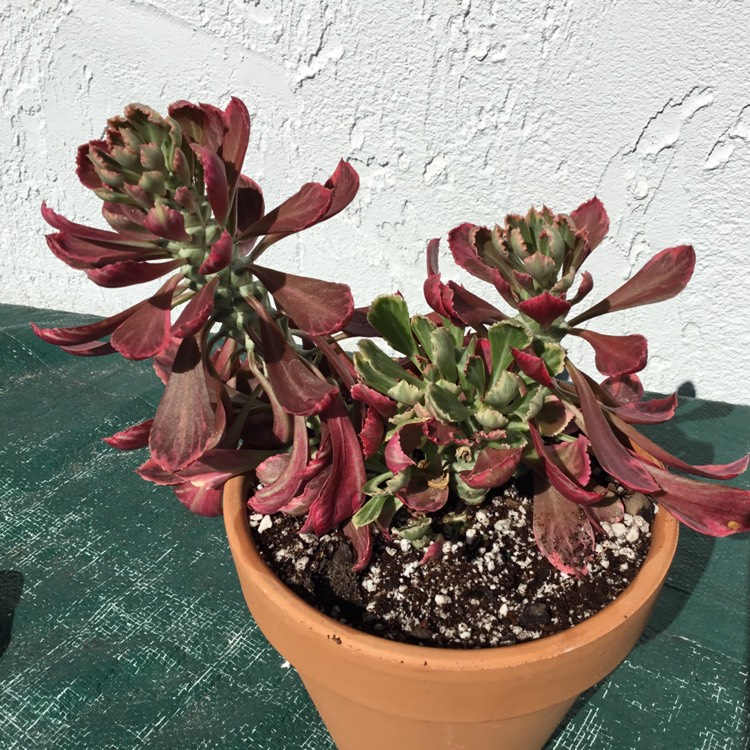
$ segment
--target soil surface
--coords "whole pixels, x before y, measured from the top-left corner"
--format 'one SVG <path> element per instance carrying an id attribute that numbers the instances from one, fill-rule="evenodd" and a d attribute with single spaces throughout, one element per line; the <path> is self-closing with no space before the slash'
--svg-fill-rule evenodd
<path id="1" fill-rule="evenodd" d="M 596 534 L 596 546 L 585 576 L 579 577 L 559 572 L 538 551 L 533 537 L 531 500 L 516 484 L 509 484 L 495 497 L 478 507 L 465 506 L 469 519 L 464 531 L 444 543 L 441 557 L 420 565 L 424 554 L 405 540 L 389 539 L 375 531 L 371 564 L 361 574 L 352 571 L 354 557 L 351 545 L 340 531 L 320 537 L 298 534 L 303 520 L 293 516 L 250 514 L 251 533 L 264 561 L 292 590 L 322 612 L 357 629 L 397 641 L 438 647 L 475 648 L 511 644 L 535 639 L 569 628 L 602 609 L 627 587 L 645 558 L 650 544 L 650 526 L 657 507 L 645 500 L 625 503 L 627 511 L 620 523 L 604 524 Z"/>

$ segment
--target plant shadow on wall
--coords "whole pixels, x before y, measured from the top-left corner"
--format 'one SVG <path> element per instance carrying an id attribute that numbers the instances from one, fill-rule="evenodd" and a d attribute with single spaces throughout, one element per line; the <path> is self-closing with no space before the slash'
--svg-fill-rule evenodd
<path id="1" fill-rule="evenodd" d="M 0 657 L 2 657 L 10 645 L 15 612 L 20 601 L 23 589 L 24 577 L 21 572 L 13 570 L 0 571 Z"/>

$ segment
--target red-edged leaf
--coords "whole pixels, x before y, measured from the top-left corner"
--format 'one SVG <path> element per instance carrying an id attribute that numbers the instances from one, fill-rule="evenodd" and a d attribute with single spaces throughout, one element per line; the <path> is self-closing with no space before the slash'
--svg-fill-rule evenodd
<path id="1" fill-rule="evenodd" d="M 146 215 L 143 224 L 146 229 L 153 234 L 166 239 L 178 242 L 189 242 L 191 238 L 185 229 L 185 223 L 183 214 L 179 211 L 168 207 L 162 204 L 156 204 Z"/>
<path id="2" fill-rule="evenodd" d="M 41 328 L 31 322 L 31 327 L 36 335 L 46 342 L 58 346 L 70 346 L 92 342 L 112 333 L 119 325 L 133 315 L 145 302 L 141 302 L 113 316 L 82 326 L 67 328 Z"/>
<path id="3" fill-rule="evenodd" d="M 185 259 L 177 259 L 172 261 L 163 263 L 151 263 L 135 261 L 126 261 L 110 264 L 101 268 L 87 268 L 83 270 L 91 280 L 98 285 L 105 288 L 117 288 L 152 281 L 180 267 L 185 263 Z"/>
<path id="4" fill-rule="evenodd" d="M 367 408 L 365 418 L 359 436 L 364 458 L 367 459 L 376 454 L 382 443 L 385 431 L 384 425 L 381 418 L 375 410 L 371 408 Z"/>
<path id="5" fill-rule="evenodd" d="M 265 514 L 269 514 L 277 512 L 293 499 L 300 488 L 303 480 L 303 475 L 309 459 L 308 442 L 308 437 L 305 418 L 297 415 L 294 419 L 294 438 L 289 461 L 282 474 L 273 482 L 257 490 L 252 497 L 251 504 L 254 510 Z"/>
<path id="6" fill-rule="evenodd" d="M 209 448 L 214 437 L 215 416 L 212 408 L 200 351 L 197 343 L 193 337 L 186 337 L 179 346 L 166 387 L 155 416 L 149 442 L 152 457 L 164 468 L 170 471 L 176 471 L 188 465 Z"/>
<path id="7" fill-rule="evenodd" d="M 595 363 L 598 370 L 604 375 L 617 376 L 632 374 L 640 371 L 646 366 L 648 357 L 648 349 L 646 337 L 638 334 L 623 336 L 606 335 L 586 330 L 571 328 L 568 332 L 581 338 L 588 342 L 595 349 Z"/>
<path id="8" fill-rule="evenodd" d="M 646 263 L 637 273 L 617 290 L 585 312 L 569 322 L 571 326 L 575 326 L 586 320 L 606 313 L 654 303 L 670 299 L 680 293 L 690 280 L 695 266 L 695 253 L 692 246 L 686 245 L 663 250 Z"/>
<path id="9" fill-rule="evenodd" d="M 166 470 L 157 463 L 153 458 L 150 458 L 136 469 L 136 473 L 145 480 L 161 486 L 172 486 L 182 484 L 184 480 L 178 474 Z"/>
<path id="10" fill-rule="evenodd" d="M 552 436 L 557 435 L 565 429 L 573 417 L 572 413 L 565 403 L 555 396 L 548 396 L 545 399 L 542 407 L 535 419 L 540 431 L 543 436 Z"/>
<path id="11" fill-rule="evenodd" d="M 535 540 L 539 549 L 553 566 L 565 573 L 580 576 L 588 573 L 587 562 L 594 550 L 594 537 L 593 530 L 583 507 L 569 501 L 544 477 L 536 476 L 533 510 L 533 527 Z"/>
<path id="12" fill-rule="evenodd" d="M 519 350 L 511 347 L 511 352 L 516 363 L 523 373 L 542 385 L 550 388 L 554 388 L 554 381 L 547 369 L 543 359 L 531 353 Z"/>
<path id="13" fill-rule="evenodd" d="M 179 471 L 179 475 L 198 487 L 211 488 L 219 488 L 231 478 L 254 470 L 268 454 L 262 451 L 227 449 L 208 449 L 195 461 Z"/>
<path id="14" fill-rule="evenodd" d="M 366 568 L 370 560 L 372 553 L 372 537 L 370 525 L 358 528 L 351 521 L 343 527 L 343 531 L 345 535 L 350 541 L 355 553 L 355 562 L 353 566 L 353 571 L 358 572 Z"/>
<path id="15" fill-rule="evenodd" d="M 578 288 L 574 296 L 569 300 L 571 307 L 583 300 L 590 292 L 593 288 L 594 283 L 593 278 L 589 272 L 583 271 L 581 279 Z"/>
<path id="16" fill-rule="evenodd" d="M 304 277 L 282 272 L 252 264 L 251 269 L 278 303 L 300 329 L 313 336 L 324 336 L 341 330 L 353 312 L 354 304 L 350 288 L 344 284 Z"/>
<path id="17" fill-rule="evenodd" d="M 96 172 L 95 168 L 89 157 L 90 148 L 94 145 L 107 146 L 106 142 L 102 141 L 91 141 L 78 147 L 76 158 L 76 174 L 83 185 L 93 190 L 100 188 L 105 187 L 101 180 Z"/>
<path id="18" fill-rule="evenodd" d="M 214 295 L 220 279 L 216 277 L 201 288 L 190 300 L 171 329 L 170 334 L 172 338 L 183 338 L 197 333 L 207 322 L 214 308 Z"/>
<path id="19" fill-rule="evenodd" d="M 562 494 L 568 501 L 582 505 L 591 505 L 602 501 L 603 495 L 597 492 L 584 489 L 561 467 L 561 458 L 556 452 L 545 445 L 535 425 L 530 425 L 530 432 L 533 444 L 536 451 L 543 463 L 544 470 L 549 480 L 558 492 Z"/>
<path id="20" fill-rule="evenodd" d="M 567 367 L 578 394 L 585 423 L 585 430 L 590 441 L 592 449 L 603 469 L 630 489 L 650 494 L 660 491 L 659 487 L 642 463 L 630 454 L 615 436 L 604 416 L 591 388 L 583 375 L 568 360 Z"/>
<path id="21" fill-rule="evenodd" d="M 224 230 L 219 238 L 211 247 L 210 252 L 199 268 L 199 273 L 206 275 L 216 273 L 226 267 L 232 259 L 233 247 L 233 241 L 232 237 L 228 231 Z"/>
<path id="22" fill-rule="evenodd" d="M 461 445 L 468 445 L 472 442 L 466 438 L 458 437 L 457 432 L 458 428 L 435 419 L 430 418 L 421 423 L 423 433 L 428 440 L 438 445 L 446 445 L 450 444 Z M 477 437 L 478 433 L 473 436 Z"/>
<path id="23" fill-rule="evenodd" d="M 141 423 L 134 425 L 103 439 L 105 443 L 119 450 L 130 450 L 139 449 L 147 446 L 153 419 L 149 419 Z"/>
<path id="24" fill-rule="evenodd" d="M 407 468 L 416 464 L 411 455 L 418 446 L 423 436 L 420 423 L 410 423 L 399 428 L 390 439 L 386 445 L 384 453 L 384 459 L 389 470 L 395 474 Z"/>
<path id="25" fill-rule="evenodd" d="M 321 415 L 322 422 L 331 444 L 331 460 L 330 471 L 319 493 L 311 503 L 308 518 L 301 531 L 312 530 L 319 535 L 336 528 L 339 524 L 348 519 L 361 507 L 363 500 L 361 489 L 366 481 L 366 473 L 358 439 L 341 396 L 336 396 Z"/>
<path id="26" fill-rule="evenodd" d="M 478 278 L 495 285 L 498 280 L 502 281 L 499 272 L 495 269 L 485 264 L 479 257 L 474 241 L 477 233 L 482 227 L 469 223 L 464 223 L 449 232 L 448 244 L 456 264 Z"/>
<path id="27" fill-rule="evenodd" d="M 125 261 L 137 261 L 152 260 L 171 257 L 168 252 L 157 247 L 149 245 L 141 247 L 120 244 L 93 242 L 67 233 L 61 232 L 45 236 L 48 246 L 54 255 L 71 267 L 79 269 L 95 268 L 109 264 Z"/>
<path id="28" fill-rule="evenodd" d="M 325 187 L 333 191 L 333 195 L 331 203 L 323 218 L 327 219 L 337 214 L 349 205 L 354 198 L 359 188 L 359 175 L 350 164 L 341 159 L 333 174 L 325 183 Z"/>
<path id="29" fill-rule="evenodd" d="M 610 377 L 604 380 L 601 384 L 602 388 L 618 403 L 623 405 L 634 402 L 640 401 L 644 394 L 644 389 L 639 377 L 633 373 L 629 375 Z"/>
<path id="30" fill-rule="evenodd" d="M 159 239 L 144 228 L 143 223 L 145 219 L 146 212 L 136 206 L 120 203 L 105 202 L 102 205 L 102 215 L 107 222 L 122 238 L 131 241 L 153 241 Z M 73 231 L 81 236 L 85 236 Z"/>
<path id="31" fill-rule="evenodd" d="M 544 446 L 546 457 L 563 470 L 583 488 L 588 484 L 591 478 L 591 464 L 588 451 L 590 444 L 589 440 L 583 435 L 579 435 L 575 440 L 550 444 Z"/>
<path id="32" fill-rule="evenodd" d="M 267 371 L 276 398 L 286 412 L 290 414 L 308 416 L 321 413 L 326 407 L 337 392 L 336 388 L 314 373 L 293 349 L 261 303 L 253 297 L 247 297 L 247 302 L 252 305 L 258 315 Z"/>
<path id="33" fill-rule="evenodd" d="M 365 404 L 376 412 L 386 420 L 395 414 L 397 410 L 397 406 L 395 402 L 388 397 L 361 383 L 357 383 L 351 389 L 351 398 Z"/>
<path id="34" fill-rule="evenodd" d="M 198 487 L 188 482 L 186 482 L 173 488 L 176 495 L 180 502 L 184 505 L 192 512 L 198 515 L 213 517 L 222 515 L 222 493 L 221 489 Z"/>
<path id="35" fill-rule="evenodd" d="M 61 350 L 67 353 L 77 356 L 85 356 L 89 357 L 96 356 L 102 356 L 112 354 L 116 351 L 109 342 L 100 342 L 96 341 L 67 346 L 60 346 Z"/>
<path id="36" fill-rule="evenodd" d="M 100 242 L 129 245 L 134 239 L 132 236 L 128 237 L 116 232 L 89 227 L 69 220 L 48 207 L 43 201 L 41 209 L 42 216 L 46 222 L 59 231 L 77 236 L 95 242 Z M 141 237 L 138 239 L 149 239 Z"/>
<path id="37" fill-rule="evenodd" d="M 298 232 L 319 222 L 324 218 L 332 203 L 333 197 L 333 191 L 318 183 L 305 183 L 299 191 L 245 230 L 241 235 L 241 239 L 270 234 L 289 234 Z"/>
<path id="38" fill-rule="evenodd" d="M 447 285 L 451 292 L 451 300 L 454 317 L 461 321 L 466 325 L 475 326 L 507 320 L 507 316 L 491 304 L 454 282 L 450 280 Z"/>
<path id="39" fill-rule="evenodd" d="M 262 191 L 259 185 L 252 179 L 244 175 L 240 175 L 236 193 L 237 213 L 237 231 L 241 234 L 261 218 L 264 213 L 264 200 Z"/>
<path id="40" fill-rule="evenodd" d="M 440 559 L 445 541 L 443 535 L 441 534 L 429 545 L 418 565 L 422 566 L 434 560 Z"/>
<path id="41" fill-rule="evenodd" d="M 167 281 L 154 296 L 150 298 L 116 328 L 111 337 L 110 343 L 126 359 L 139 360 L 151 357 L 164 350 L 170 342 L 171 306 L 174 290 L 181 276 L 177 275 Z"/>
<path id="42" fill-rule="evenodd" d="M 616 408 L 612 408 L 611 411 L 629 424 L 655 424 L 667 421 L 673 417 L 678 403 L 676 393 L 664 398 L 632 403 L 628 403 Z"/>
<path id="43" fill-rule="evenodd" d="M 711 479 L 726 480 L 735 478 L 745 472 L 750 460 L 750 456 L 744 456 L 737 460 L 726 464 L 704 465 L 693 466 L 674 456 L 657 444 L 650 440 L 631 426 L 611 413 L 611 418 L 616 429 L 621 433 L 633 444 L 639 446 L 654 458 L 669 467 L 691 474 Z"/>
<path id="44" fill-rule="evenodd" d="M 221 154 L 226 167 L 229 191 L 230 195 L 234 194 L 244 161 L 249 140 L 251 125 L 249 114 L 245 104 L 238 98 L 232 97 L 230 103 L 223 114 L 224 130 Z"/>
<path id="45" fill-rule="evenodd" d="M 425 513 L 435 512 L 443 507 L 449 498 L 449 486 L 447 481 L 442 477 L 433 478 L 421 472 L 414 472 L 407 485 L 398 491 L 398 496 L 408 508 L 416 512 Z"/>
<path id="46" fill-rule="evenodd" d="M 584 508 L 587 515 L 595 527 L 603 531 L 601 524 L 605 522 L 609 524 L 621 522 L 625 512 L 624 502 L 618 498 L 612 498 L 611 500 L 594 505 L 589 505 Z"/>
<path id="47" fill-rule="evenodd" d="M 582 204 L 570 214 L 575 226 L 578 231 L 585 231 L 588 241 L 591 250 L 595 249 L 602 241 L 608 233 L 610 224 L 608 216 L 604 207 L 600 200 L 596 196 Z"/>
<path id="48" fill-rule="evenodd" d="M 547 291 L 539 295 L 528 299 L 522 302 L 518 306 L 519 310 L 540 324 L 542 327 L 547 328 L 558 318 L 565 315 L 570 309 L 571 303 L 557 296 L 551 294 Z"/>
<path id="49" fill-rule="evenodd" d="M 432 275 L 427 278 L 423 285 L 423 290 L 425 298 L 427 302 L 433 310 L 443 317 L 447 318 L 457 325 L 462 325 L 461 321 L 457 317 L 453 308 L 452 294 L 452 290 L 441 282 L 439 275 Z"/>
<path id="50" fill-rule="evenodd" d="M 478 489 L 489 489 L 503 485 L 512 477 L 519 464 L 523 450 L 522 448 L 498 448 L 486 447 L 480 451 L 474 467 L 469 471 L 460 472 L 459 477 L 470 487 Z"/>
<path id="51" fill-rule="evenodd" d="M 349 389 L 354 386 L 357 377 L 355 368 L 350 355 L 346 353 L 336 341 L 325 336 L 312 336 L 312 341 L 323 353 L 332 369 L 338 376 L 344 385 Z"/>
<path id="52" fill-rule="evenodd" d="M 657 501 L 679 519 L 684 524 L 701 533 L 717 537 L 723 537 L 734 533 L 750 531 L 750 490 L 704 483 L 672 474 L 660 468 L 650 466 L 649 470 L 662 488 L 663 493 L 658 496 Z"/>
<path id="53" fill-rule="evenodd" d="M 213 212 L 218 222 L 222 224 L 226 221 L 229 205 L 227 176 L 225 166 L 216 152 L 204 147 L 193 144 L 192 147 L 198 158 L 203 169 L 203 176 L 207 196 Z"/>
<path id="54" fill-rule="evenodd" d="M 224 121 L 223 112 L 217 108 L 209 105 L 191 103 L 184 100 L 180 100 L 171 104 L 168 109 L 169 116 L 177 121 L 184 134 L 195 143 L 217 151 L 222 144 L 224 129 Z"/>

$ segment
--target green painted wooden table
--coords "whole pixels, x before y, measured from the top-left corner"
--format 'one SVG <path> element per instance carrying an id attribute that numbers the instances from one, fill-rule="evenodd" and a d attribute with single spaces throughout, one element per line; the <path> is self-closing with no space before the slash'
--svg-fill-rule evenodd
<path id="1" fill-rule="evenodd" d="M 143 456 L 110 450 L 100 438 L 152 415 L 162 387 L 148 366 L 112 356 L 95 360 L 70 357 L 34 338 L 27 321 L 45 326 L 78 324 L 91 318 L 24 307 L 0 306 L 0 727 L 0 750 L 96 750 L 175 749 L 330 750 L 333 746 L 297 676 L 265 642 L 244 605 L 219 519 L 203 519 L 186 512 L 169 490 L 144 483 L 133 472 Z M 750 747 L 750 535 L 713 541 L 684 529 L 673 570 L 646 633 L 625 663 L 609 678 L 582 696 L 548 746 L 548 750 L 732 750 Z M 750 450 L 750 408 L 687 398 L 674 425 L 660 429 L 668 447 L 699 463 L 728 460 Z M 749 478 L 737 482 L 750 488 Z"/>

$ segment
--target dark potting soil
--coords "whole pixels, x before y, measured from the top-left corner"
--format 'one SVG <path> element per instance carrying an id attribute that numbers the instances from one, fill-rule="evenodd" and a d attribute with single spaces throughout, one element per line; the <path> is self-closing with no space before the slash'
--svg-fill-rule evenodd
<path id="1" fill-rule="evenodd" d="M 389 540 L 375 531 L 371 564 L 360 574 L 352 570 L 354 558 L 352 547 L 341 530 L 319 537 L 298 534 L 303 520 L 294 516 L 250 514 L 250 530 L 260 554 L 277 576 L 303 599 L 331 617 L 366 632 L 397 641 L 437 647 L 474 648 L 511 644 L 535 639 L 569 628 L 602 609 L 627 587 L 644 561 L 651 541 L 650 526 L 657 508 L 641 494 L 626 498 L 626 512 L 620 523 L 602 524 L 602 531 L 595 531 L 596 545 L 586 575 L 578 577 L 560 572 L 539 551 L 533 539 L 531 499 L 514 484 L 509 484 L 497 496 L 478 507 L 467 506 L 468 522 L 463 532 L 444 543 L 441 557 L 420 565 L 425 550 L 418 551 L 407 540 Z"/>

